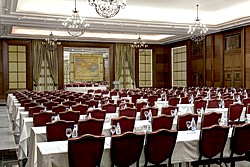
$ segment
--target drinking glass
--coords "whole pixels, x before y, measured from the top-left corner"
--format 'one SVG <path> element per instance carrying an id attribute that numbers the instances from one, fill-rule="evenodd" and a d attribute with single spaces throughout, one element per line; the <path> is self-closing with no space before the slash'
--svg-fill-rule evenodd
<path id="1" fill-rule="evenodd" d="M 111 124 L 110 131 L 113 136 L 116 130 L 116 125 L 112 125 Z"/>
<path id="2" fill-rule="evenodd" d="M 191 121 L 186 121 L 186 125 L 188 129 L 188 132 L 190 130 L 191 126 Z"/>
<path id="3" fill-rule="evenodd" d="M 220 109 L 222 107 L 222 103 L 220 102 L 218 104 Z"/>
<path id="4" fill-rule="evenodd" d="M 51 120 L 52 123 L 56 121 L 58 119 L 56 117 L 58 116 L 53 116 L 52 115 Z"/>
<path id="5" fill-rule="evenodd" d="M 221 118 L 218 119 L 218 123 L 221 127 L 223 124 L 223 122 Z"/>
<path id="6" fill-rule="evenodd" d="M 202 115 L 201 110 L 201 109 L 198 108 L 197 111 L 199 117 L 201 117 L 201 113 Z"/>
<path id="7" fill-rule="evenodd" d="M 146 120 L 148 120 L 148 116 L 149 112 L 147 111 L 145 111 L 144 114 L 146 118 Z"/>
<path id="8" fill-rule="evenodd" d="M 70 128 L 66 128 L 66 132 L 65 132 L 67 137 L 69 138 L 72 134 L 72 129 Z"/>

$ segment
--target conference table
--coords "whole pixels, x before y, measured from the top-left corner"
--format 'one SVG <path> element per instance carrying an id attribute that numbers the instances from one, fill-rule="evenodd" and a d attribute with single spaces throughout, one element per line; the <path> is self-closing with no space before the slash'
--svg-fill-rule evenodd
<path id="1" fill-rule="evenodd" d="M 68 167 L 68 153 L 67 155 L 68 147 L 68 141 L 56 141 L 54 142 L 41 142 L 37 144 L 37 167 Z M 199 140 L 200 130 L 196 130 L 195 134 L 187 131 L 179 131 L 178 134 L 176 144 L 173 152 L 172 159 L 172 163 L 175 164 L 179 163 L 190 162 L 198 160 L 199 156 Z M 111 167 L 110 147 L 110 143 L 111 137 L 106 137 L 105 142 L 103 154 L 101 162 L 101 167 Z M 225 147 L 223 157 L 230 157 L 230 141 L 232 132 L 232 128 L 230 128 L 227 141 Z M 143 150 L 140 159 L 140 166 L 144 166 L 145 159 Z"/>
<path id="2" fill-rule="evenodd" d="M 93 91 L 98 90 L 106 90 L 107 88 L 107 86 L 105 85 L 98 85 L 100 86 L 85 87 L 65 87 L 64 89 L 68 91 L 79 92 L 87 93 L 89 89 L 90 90 L 95 90 Z"/>

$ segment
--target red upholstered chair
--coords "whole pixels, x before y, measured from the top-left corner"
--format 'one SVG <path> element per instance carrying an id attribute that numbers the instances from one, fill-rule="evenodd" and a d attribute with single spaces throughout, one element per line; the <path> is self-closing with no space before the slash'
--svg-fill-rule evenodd
<path id="1" fill-rule="evenodd" d="M 136 115 L 136 109 L 135 108 L 131 108 L 127 107 L 129 108 L 120 109 L 119 112 L 119 118 L 121 116 L 134 117 L 135 119 Z"/>
<path id="2" fill-rule="evenodd" d="M 178 114 L 177 126 L 177 130 L 179 131 L 188 130 L 187 126 L 186 125 L 186 121 L 191 121 L 193 117 L 197 126 L 198 114 L 185 113 L 187 114 L 179 115 Z"/>
<path id="3" fill-rule="evenodd" d="M 59 113 L 60 120 L 71 121 L 75 121 L 73 122 L 78 123 L 78 121 L 80 117 L 80 111 L 66 111 L 64 112 L 59 112 Z"/>
<path id="4" fill-rule="evenodd" d="M 246 98 L 242 100 L 242 102 L 244 105 L 244 107 L 248 107 L 247 106 L 250 102 L 250 98 Z"/>
<path id="5" fill-rule="evenodd" d="M 67 110 L 68 106 L 60 105 L 56 105 L 58 106 L 53 106 L 52 108 L 52 112 L 56 112 L 54 113 L 59 114 L 59 112 L 63 112 Z"/>
<path id="6" fill-rule="evenodd" d="M 213 126 L 202 128 L 199 141 L 199 158 L 198 160 L 191 163 L 192 166 L 197 167 L 200 165 L 204 165 L 218 163 L 220 166 L 223 160 L 223 151 L 228 137 L 229 127 L 225 126 L 213 125 Z M 216 155 L 220 154 L 219 158 L 215 158 Z M 206 159 L 202 159 L 203 156 Z"/>
<path id="7" fill-rule="evenodd" d="M 178 107 L 176 106 L 172 106 L 170 105 L 166 107 L 162 107 L 161 115 L 162 114 L 169 115 L 173 115 L 171 113 L 171 110 L 175 110 L 176 108 L 178 111 Z"/>
<path id="8" fill-rule="evenodd" d="M 85 104 L 87 99 L 88 98 L 82 97 L 77 97 L 79 98 L 75 98 L 76 103 Z"/>
<path id="9" fill-rule="evenodd" d="M 235 125 L 233 128 L 231 140 L 230 144 L 231 152 L 230 156 L 229 158 L 225 158 L 226 162 L 230 162 L 231 163 L 231 167 L 235 167 L 235 162 L 238 161 L 249 161 L 250 159 L 250 125 L 249 123 L 247 124 L 239 125 Z M 237 156 L 234 156 L 235 155 Z"/>
<path id="10" fill-rule="evenodd" d="M 38 105 L 38 104 L 34 102 L 29 102 L 31 103 L 25 103 L 24 105 L 25 111 L 29 111 L 30 106 L 31 107 L 34 107 Z"/>
<path id="11" fill-rule="evenodd" d="M 176 105 L 180 103 L 179 102 L 180 98 L 178 97 L 173 97 L 169 98 L 168 102 L 169 100 L 169 105 L 176 106 L 178 106 Z"/>
<path id="12" fill-rule="evenodd" d="M 36 99 L 36 102 L 40 104 L 45 104 L 43 103 L 49 102 L 49 100 L 45 98 L 38 98 L 40 99 Z M 50 95 L 49 97 L 51 98 Z"/>
<path id="13" fill-rule="evenodd" d="M 110 150 L 112 167 L 117 166 L 126 167 L 130 166 L 135 163 L 136 163 L 136 166 L 139 167 L 139 161 L 141 153 L 143 148 L 144 138 L 144 134 L 138 134 L 131 132 L 126 132 L 126 133 L 119 135 L 113 135 L 111 138 L 111 146 Z"/>
<path id="14" fill-rule="evenodd" d="M 45 102 L 44 105 L 47 109 L 48 110 L 52 110 L 52 107 L 55 106 L 59 105 L 59 102 L 51 101 L 47 102 Z"/>
<path id="15" fill-rule="evenodd" d="M 97 109 L 94 109 L 87 111 L 87 116 L 91 115 L 91 118 L 102 119 L 106 120 L 105 119 L 106 115 L 106 111 L 105 110 Z"/>
<path id="16" fill-rule="evenodd" d="M 181 99 L 180 103 L 183 104 L 189 104 L 189 97 L 181 97 L 180 101 Z"/>
<path id="17" fill-rule="evenodd" d="M 85 134 L 100 135 L 102 134 L 103 127 L 104 121 L 104 119 L 100 119 L 91 118 L 87 119 L 78 121 L 78 136 L 85 135 Z"/>
<path id="18" fill-rule="evenodd" d="M 198 114 L 197 113 L 197 109 L 201 109 L 203 106 L 204 111 L 205 111 L 207 103 L 207 100 L 196 100 L 194 103 L 194 113 Z"/>
<path id="19" fill-rule="evenodd" d="M 95 105 L 95 108 L 98 108 L 98 100 L 87 100 L 85 103 L 90 107 L 94 107 Z"/>
<path id="20" fill-rule="evenodd" d="M 171 167 L 171 159 L 172 155 L 176 142 L 178 132 L 165 129 L 160 129 L 160 130 L 152 132 L 146 134 L 146 140 L 144 149 L 145 159 L 145 165 L 143 166 L 147 166 L 148 162 L 153 164 L 155 165 L 159 165 L 167 159 L 168 159 L 168 166 Z"/>
<path id="21" fill-rule="evenodd" d="M 155 101 L 157 101 L 158 97 L 157 95 L 150 95 L 148 98 L 148 102 L 149 106 L 154 106 L 155 105 Z"/>
<path id="22" fill-rule="evenodd" d="M 141 111 L 141 108 L 146 108 L 146 107 L 148 103 L 146 102 L 138 102 L 140 103 L 136 103 L 136 107 L 138 113 L 139 112 Z"/>
<path id="23" fill-rule="evenodd" d="M 119 98 L 126 97 L 127 97 L 127 93 L 124 91 L 120 92 L 119 93 Z"/>
<path id="24" fill-rule="evenodd" d="M 117 125 L 118 121 L 119 122 L 121 129 L 121 133 L 124 133 L 129 131 L 133 132 L 135 122 L 135 118 L 131 117 L 122 116 L 117 118 L 112 118 L 111 121 L 111 125 Z"/>
<path id="25" fill-rule="evenodd" d="M 155 131 L 161 129 L 166 129 L 171 130 L 173 122 L 174 117 L 167 115 L 158 115 L 160 116 L 156 116 L 152 117 L 152 130 Z"/>
<path id="26" fill-rule="evenodd" d="M 81 166 L 88 167 L 96 167 L 96 166 L 100 167 L 100 165 L 104 148 L 105 138 L 104 136 L 96 136 L 88 134 L 77 138 L 72 138 L 68 140 L 68 154 L 69 166 L 72 167 L 83 167 Z"/>
<path id="27" fill-rule="evenodd" d="M 62 105 L 68 106 L 69 107 L 75 105 L 76 105 L 76 101 L 64 101 L 66 102 L 62 102 Z"/>
<path id="28" fill-rule="evenodd" d="M 132 94 L 131 96 L 132 100 L 132 104 L 133 102 L 135 106 L 137 102 L 138 101 L 136 100 L 141 98 L 141 95 L 139 94 Z"/>
<path id="29" fill-rule="evenodd" d="M 21 105 L 21 107 L 24 107 L 25 103 L 29 103 L 33 101 L 30 99 L 24 98 L 26 99 L 24 99 L 20 101 Z"/>
<path id="30" fill-rule="evenodd" d="M 120 106 L 121 103 L 129 102 L 129 99 L 118 99 L 117 102 L 117 106 Z"/>
<path id="31" fill-rule="evenodd" d="M 75 104 L 77 105 L 73 105 L 72 108 L 73 111 L 80 111 L 80 115 L 86 115 L 87 114 L 88 106 L 89 105 L 83 104 Z"/>
<path id="32" fill-rule="evenodd" d="M 148 113 L 150 109 L 151 110 L 152 116 L 157 116 L 158 114 L 158 108 L 150 107 L 146 107 L 148 108 L 142 108 L 140 114 L 140 120 L 146 120 L 145 114 L 143 114 L 147 111 Z"/>
<path id="33" fill-rule="evenodd" d="M 126 102 L 122 102 L 119 104 L 119 108 L 122 109 L 128 107 L 133 108 L 134 107 L 134 103 Z"/>
<path id="34" fill-rule="evenodd" d="M 211 99 L 209 100 L 208 101 L 207 108 L 219 108 L 219 102 L 222 100 L 216 99 Z"/>
<path id="35" fill-rule="evenodd" d="M 228 125 L 238 124 L 242 123 L 240 121 L 240 118 L 244 105 L 239 103 L 237 103 L 229 105 L 228 112 Z"/>
<path id="36" fill-rule="evenodd" d="M 110 103 L 102 105 L 102 110 L 106 110 L 106 113 L 116 113 L 117 105 L 112 103 Z"/>
<path id="37" fill-rule="evenodd" d="M 207 112 L 209 113 L 205 113 L 202 115 L 201 122 L 201 128 L 206 127 L 208 127 L 214 125 L 218 125 L 219 123 L 219 119 L 221 119 L 222 113 L 220 112 Z"/>
<path id="38" fill-rule="evenodd" d="M 70 128 L 73 129 L 74 123 L 74 121 L 68 121 L 61 120 L 54 122 L 50 122 L 46 124 L 46 131 L 47 139 L 48 143 L 50 141 L 57 141 L 66 140 L 68 139 L 65 133 L 66 129 L 66 128 Z"/>
<path id="39" fill-rule="evenodd" d="M 51 122 L 51 117 L 56 115 L 55 114 L 54 112 L 40 112 L 38 113 L 34 113 L 33 118 L 33 124 L 35 127 L 42 126 L 46 126 L 46 123 Z"/>
<path id="40" fill-rule="evenodd" d="M 234 100 L 232 99 L 224 99 L 224 106 L 225 108 L 229 108 L 229 105 L 232 104 L 233 104 Z"/>
<path id="41" fill-rule="evenodd" d="M 33 117 L 34 112 L 35 113 L 38 113 L 42 111 L 43 109 L 44 111 L 44 106 L 36 106 L 34 107 L 30 107 L 28 111 L 28 115 L 29 117 Z"/>
<path id="42" fill-rule="evenodd" d="M 55 102 L 61 103 L 60 104 L 66 100 L 67 99 L 63 98 L 60 97 L 53 100 Z"/>

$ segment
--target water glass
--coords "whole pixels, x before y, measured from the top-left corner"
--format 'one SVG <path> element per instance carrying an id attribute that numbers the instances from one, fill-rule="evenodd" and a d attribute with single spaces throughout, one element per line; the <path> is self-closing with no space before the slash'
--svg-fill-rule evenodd
<path id="1" fill-rule="evenodd" d="M 186 125 L 188 129 L 188 132 L 190 130 L 191 126 L 191 121 L 186 121 Z"/>
<path id="2" fill-rule="evenodd" d="M 116 130 L 116 125 L 112 125 L 111 124 L 110 131 L 113 136 Z"/>
<path id="3" fill-rule="evenodd" d="M 66 128 L 66 132 L 65 132 L 67 137 L 69 138 L 72 134 L 72 129 L 70 128 Z"/>
<path id="4" fill-rule="evenodd" d="M 146 120 L 148 120 L 148 116 L 149 112 L 147 111 L 145 111 L 144 114 L 146 118 Z"/>

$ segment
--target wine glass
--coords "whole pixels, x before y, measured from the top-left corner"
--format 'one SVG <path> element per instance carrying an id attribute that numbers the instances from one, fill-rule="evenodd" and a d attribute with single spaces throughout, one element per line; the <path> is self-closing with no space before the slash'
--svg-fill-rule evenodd
<path id="1" fill-rule="evenodd" d="M 186 125 L 188 129 L 188 132 L 190 130 L 191 126 L 191 121 L 186 121 Z"/>
<path id="2" fill-rule="evenodd" d="M 202 113 L 201 114 L 201 109 L 199 108 L 198 107 L 197 112 L 199 117 L 200 117 Z"/>
<path id="3" fill-rule="evenodd" d="M 220 109 L 222 107 L 222 103 L 220 102 L 218 104 Z"/>
<path id="4" fill-rule="evenodd" d="M 51 121 L 52 123 L 56 121 L 57 117 L 56 119 L 56 116 L 52 116 L 51 119 Z"/>
<path id="5" fill-rule="evenodd" d="M 175 118 L 176 114 L 175 110 L 172 110 L 170 111 L 172 116 Z"/>
<path id="6" fill-rule="evenodd" d="M 218 119 L 218 123 L 221 127 L 223 124 L 223 122 L 221 118 Z"/>
<path id="7" fill-rule="evenodd" d="M 72 129 L 70 128 L 66 128 L 66 136 L 69 138 L 72 134 Z"/>
<path id="8" fill-rule="evenodd" d="M 149 112 L 147 111 L 145 111 L 144 114 L 146 118 L 146 120 L 148 120 L 148 116 Z"/>
<path id="9" fill-rule="evenodd" d="M 111 124 L 110 131 L 113 136 L 116 130 L 116 125 L 112 125 Z"/>

